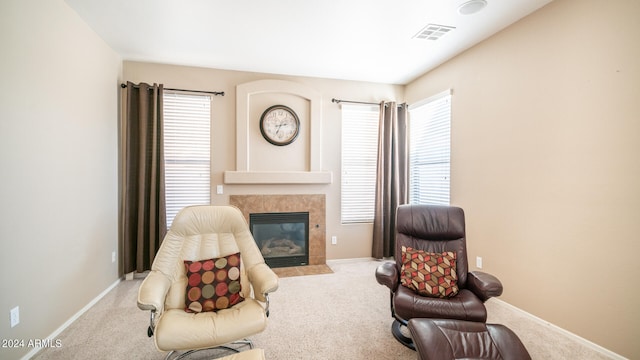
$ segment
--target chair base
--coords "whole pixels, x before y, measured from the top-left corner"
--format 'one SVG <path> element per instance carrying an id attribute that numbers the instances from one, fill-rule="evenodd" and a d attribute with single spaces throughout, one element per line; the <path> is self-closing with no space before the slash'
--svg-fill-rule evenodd
<path id="1" fill-rule="evenodd" d="M 406 324 L 402 324 L 399 320 L 395 319 L 391 326 L 391 330 L 394 337 L 403 345 L 415 351 L 416 350 L 415 345 L 412 338 L 405 336 L 402 331 L 402 327 L 406 328 Z"/>
<path id="2" fill-rule="evenodd" d="M 208 348 L 184 351 L 186 352 L 179 354 L 177 350 L 170 351 L 165 358 L 165 360 L 175 360 L 184 359 L 197 352 L 217 349 L 221 349 L 228 350 L 235 353 L 239 353 L 242 351 L 238 348 L 236 348 L 226 345 L 217 346 Z M 230 345 L 239 345 L 241 346 L 248 345 L 250 350 L 254 348 L 252 341 L 247 339 L 231 342 Z M 177 355 L 176 358 L 172 356 Z"/>

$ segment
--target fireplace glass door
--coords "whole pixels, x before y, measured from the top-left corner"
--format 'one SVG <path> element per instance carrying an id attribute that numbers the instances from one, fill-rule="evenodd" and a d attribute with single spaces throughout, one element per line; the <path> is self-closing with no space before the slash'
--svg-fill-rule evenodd
<path id="1" fill-rule="evenodd" d="M 250 228 L 253 236 L 267 264 L 271 267 L 279 267 L 300 266 L 308 264 L 309 244 L 309 217 L 308 212 L 286 212 L 284 213 L 262 213 L 250 214 Z"/>

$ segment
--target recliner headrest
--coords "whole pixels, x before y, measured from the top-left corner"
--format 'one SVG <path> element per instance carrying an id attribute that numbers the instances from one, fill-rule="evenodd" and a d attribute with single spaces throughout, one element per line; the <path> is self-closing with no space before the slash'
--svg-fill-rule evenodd
<path id="1" fill-rule="evenodd" d="M 465 223 L 464 212 L 460 207 L 428 205 L 412 205 L 408 204 L 399 206 L 397 210 L 396 225 L 396 229 L 397 233 L 423 239 L 434 240 L 453 240 L 465 237 Z"/>

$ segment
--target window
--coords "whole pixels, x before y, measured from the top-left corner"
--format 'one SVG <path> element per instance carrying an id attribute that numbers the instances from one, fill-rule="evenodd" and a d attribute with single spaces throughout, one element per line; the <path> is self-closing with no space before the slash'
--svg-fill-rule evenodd
<path id="1" fill-rule="evenodd" d="M 352 104 L 342 104 L 342 158 L 341 181 L 341 222 L 345 224 L 354 223 L 373 222 L 374 214 L 377 155 L 379 111 L 379 106 Z"/>
<path id="2" fill-rule="evenodd" d="M 211 97 L 207 95 L 195 95 L 181 92 L 165 91 L 163 95 L 165 175 L 166 207 L 167 226 L 170 227 L 174 217 L 183 207 L 191 205 L 210 204 L 210 147 Z"/>
<path id="3" fill-rule="evenodd" d="M 451 113 L 451 94 L 449 90 L 410 107 L 410 116 L 409 131 L 410 135 L 409 158 L 410 177 L 409 182 L 409 203 L 416 204 L 449 205 L 450 199 L 450 135 Z"/>

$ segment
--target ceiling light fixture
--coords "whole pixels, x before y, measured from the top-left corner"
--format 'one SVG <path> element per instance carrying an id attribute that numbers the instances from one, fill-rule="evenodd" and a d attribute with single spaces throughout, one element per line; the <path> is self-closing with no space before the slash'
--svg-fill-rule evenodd
<path id="1" fill-rule="evenodd" d="M 485 0 L 469 0 L 469 1 L 462 3 L 458 8 L 458 13 L 462 15 L 469 15 L 474 14 L 480 11 L 487 5 L 487 1 Z"/>

